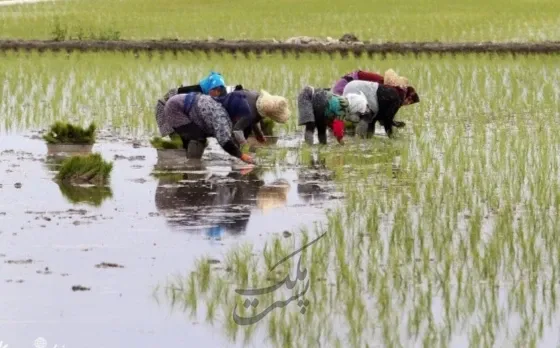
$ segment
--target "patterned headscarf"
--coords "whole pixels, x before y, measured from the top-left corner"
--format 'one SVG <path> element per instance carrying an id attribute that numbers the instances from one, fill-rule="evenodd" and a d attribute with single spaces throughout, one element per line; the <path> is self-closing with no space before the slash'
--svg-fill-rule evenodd
<path id="1" fill-rule="evenodd" d="M 345 115 L 346 111 L 348 107 L 348 102 L 346 98 L 337 96 L 335 95 L 331 95 L 328 100 L 327 109 L 326 107 L 325 114 L 327 117 L 331 117 L 340 118 Z"/>

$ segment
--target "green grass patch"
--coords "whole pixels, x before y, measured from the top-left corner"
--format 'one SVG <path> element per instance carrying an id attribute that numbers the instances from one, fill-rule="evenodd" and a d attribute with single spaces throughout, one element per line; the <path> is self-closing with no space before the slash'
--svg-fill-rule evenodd
<path id="1" fill-rule="evenodd" d="M 273 2 L 244 0 L 234 1 L 221 0 L 196 4 L 166 0 L 156 2 L 148 0 L 98 1 L 73 0 L 14 5 L 2 7 L 0 14 L 0 38 L 51 39 L 71 38 L 75 39 L 98 38 L 111 40 L 118 39 L 269 39 L 273 38 L 280 39 L 303 35 L 339 38 L 346 33 L 354 33 L 361 39 L 375 42 L 398 41 L 477 41 L 558 40 L 560 36 L 560 4 L 555 0 L 541 0 L 537 2 L 526 0 L 475 0 L 467 2 L 456 2 L 445 0 L 407 0 L 396 2 L 358 0 L 351 3 L 339 0 L 330 2 L 327 7 L 324 1 L 308 0 L 303 3 L 290 0 L 281 0 Z M 369 25 L 373 17 L 376 25 Z M 190 15 L 185 21 L 185 13 Z"/>
<path id="2" fill-rule="evenodd" d="M 91 123 L 87 128 L 59 121 L 52 125 L 48 133 L 43 136 L 43 139 L 49 144 L 64 144 L 87 145 L 94 144 L 96 139 L 96 127 L 94 123 Z"/>
<path id="3" fill-rule="evenodd" d="M 59 170 L 55 178 L 58 182 L 69 184 L 93 184 L 98 186 L 102 186 L 107 184 L 110 178 L 110 174 L 113 167 L 112 163 L 104 161 L 100 154 L 96 153 L 85 156 L 73 156 L 63 161 Z"/>
<path id="4" fill-rule="evenodd" d="M 183 148 L 183 144 L 182 140 L 180 136 L 176 134 L 171 134 L 168 139 L 160 137 L 155 137 L 150 140 L 151 146 L 157 149 L 181 149 Z"/>

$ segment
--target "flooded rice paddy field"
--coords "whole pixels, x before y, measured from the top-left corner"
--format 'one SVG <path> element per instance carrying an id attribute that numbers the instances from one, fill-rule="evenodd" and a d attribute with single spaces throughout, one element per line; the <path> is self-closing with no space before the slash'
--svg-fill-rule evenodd
<path id="1" fill-rule="evenodd" d="M 194 55 L 152 57 L 117 54 L 9 54 L 2 68 L 0 161 L 2 202 L 0 206 L 1 301 L 0 306 L 1 339 L 9 345 L 30 345 L 38 337 L 71 347 L 163 346 L 186 342 L 207 346 L 322 346 L 326 347 L 399 346 L 556 346 L 560 343 L 557 299 L 560 217 L 560 134 L 557 86 L 560 74 L 553 57 L 478 57 L 355 59 L 341 60 L 267 57 L 260 60 L 222 58 L 192 59 Z M 149 146 L 149 137 L 156 134 L 152 109 L 153 99 L 175 84 L 195 82 L 210 69 L 223 71 L 228 81 L 289 96 L 293 100 L 304 83 L 328 86 L 334 78 L 357 67 L 381 71 L 390 67 L 411 79 L 420 94 L 421 104 L 401 109 L 397 118 L 408 123 L 393 141 L 386 138 L 380 128 L 372 140 L 348 138 L 346 146 L 310 147 L 302 146 L 295 119 L 280 131 L 279 145 L 257 151 L 261 164 L 251 171 L 232 162 L 214 143 L 202 167 L 168 173 L 158 168 L 157 152 Z M 93 150 L 115 163 L 109 188 L 61 187 L 52 180 L 58 161 L 47 156 L 46 145 L 33 133 L 64 117 L 83 122 L 96 119 L 105 130 Z M 248 296 L 235 289 L 263 288 L 279 284 L 280 288 Z M 315 240 L 313 244 L 288 258 L 296 250 Z"/>

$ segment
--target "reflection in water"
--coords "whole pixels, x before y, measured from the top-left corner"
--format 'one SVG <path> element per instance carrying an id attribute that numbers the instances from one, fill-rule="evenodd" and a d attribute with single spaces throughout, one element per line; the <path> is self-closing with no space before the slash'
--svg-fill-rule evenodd
<path id="1" fill-rule="evenodd" d="M 268 185 L 263 186 L 259 191 L 257 197 L 257 205 L 265 214 L 271 210 L 277 208 L 283 207 L 286 205 L 287 197 L 289 191 L 291 187 L 288 181 L 283 179 L 280 179 Z"/>
<path id="2" fill-rule="evenodd" d="M 306 202 L 322 201 L 327 200 L 330 198 L 332 190 L 325 184 L 333 180 L 332 173 L 327 169 L 325 158 L 312 157 L 310 165 L 301 169 L 299 172 L 299 179 L 297 187 L 297 191 L 300 198 Z"/>
<path id="3" fill-rule="evenodd" d="M 196 171 L 185 173 L 160 176 L 155 199 L 157 209 L 167 216 L 169 225 L 177 229 L 196 229 L 205 228 L 208 236 L 213 239 L 220 238 L 225 231 L 234 234 L 245 232 L 252 210 L 255 205 L 266 211 L 286 204 L 287 194 L 290 187 L 288 182 L 282 179 L 267 186 L 261 178 L 263 172 L 256 170 L 238 172 L 232 171 L 224 175 L 202 171 Z"/>
<path id="4" fill-rule="evenodd" d="M 76 204 L 80 203 L 84 203 L 89 204 L 93 206 L 100 206 L 105 199 L 112 198 L 112 191 L 110 187 L 97 187 L 77 186 L 58 183 L 58 185 L 63 196 L 68 199 L 72 203 Z"/>
<path id="5" fill-rule="evenodd" d="M 105 200 L 113 197 L 111 188 L 104 186 L 100 187 L 90 186 L 82 186 L 72 185 L 56 182 L 59 188 L 61 193 L 70 203 L 76 204 L 85 203 L 97 207 L 101 205 Z M 46 157 L 45 165 L 49 171 L 56 172 L 58 171 L 62 163 L 69 156 L 63 155 L 50 155 Z"/>

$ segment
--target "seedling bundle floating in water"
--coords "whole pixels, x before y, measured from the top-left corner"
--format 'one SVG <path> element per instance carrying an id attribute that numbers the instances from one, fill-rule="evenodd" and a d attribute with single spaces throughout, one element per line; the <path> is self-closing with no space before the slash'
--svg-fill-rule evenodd
<path id="1" fill-rule="evenodd" d="M 153 147 L 160 150 L 173 149 L 181 149 L 183 148 L 183 144 L 182 140 L 179 135 L 175 134 L 173 134 L 169 136 L 170 140 L 160 137 L 154 137 L 150 142 Z"/>
<path id="2" fill-rule="evenodd" d="M 61 183 L 70 184 L 92 184 L 98 186 L 102 186 L 108 183 L 113 165 L 112 163 L 104 161 L 99 153 L 83 156 L 73 156 L 63 161 L 60 169 L 55 179 Z"/>

